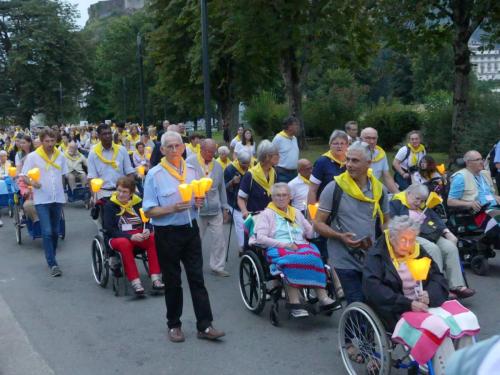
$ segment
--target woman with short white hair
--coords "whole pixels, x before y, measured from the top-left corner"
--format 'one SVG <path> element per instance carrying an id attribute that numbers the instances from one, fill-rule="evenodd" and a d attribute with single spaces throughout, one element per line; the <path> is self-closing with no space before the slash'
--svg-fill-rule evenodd
<path id="1" fill-rule="evenodd" d="M 225 170 L 227 166 L 232 162 L 229 158 L 230 151 L 228 147 L 226 146 L 220 146 L 217 152 L 219 156 L 216 160 L 222 167 L 223 170 Z"/>

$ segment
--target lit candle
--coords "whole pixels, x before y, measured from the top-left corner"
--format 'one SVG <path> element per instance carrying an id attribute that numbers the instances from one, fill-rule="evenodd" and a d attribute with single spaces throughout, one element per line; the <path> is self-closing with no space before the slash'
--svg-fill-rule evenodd
<path id="1" fill-rule="evenodd" d="M 308 208 L 309 216 L 313 221 L 315 219 L 319 205 L 319 203 L 315 203 L 317 204 L 308 204 Z"/>
<path id="2" fill-rule="evenodd" d="M 39 168 L 33 168 L 27 172 L 27 175 L 28 177 L 36 182 L 39 182 L 40 178 L 40 172 Z"/>

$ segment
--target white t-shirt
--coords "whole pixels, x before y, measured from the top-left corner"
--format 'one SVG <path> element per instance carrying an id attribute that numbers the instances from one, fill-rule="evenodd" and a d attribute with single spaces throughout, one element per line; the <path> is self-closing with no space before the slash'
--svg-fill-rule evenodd
<path id="1" fill-rule="evenodd" d="M 410 167 L 415 166 L 412 164 L 410 164 L 411 154 L 408 149 L 408 146 L 405 145 L 399 149 L 396 155 L 395 154 L 395 159 L 399 160 L 401 163 L 401 167 L 406 170 Z M 426 153 L 424 150 L 423 152 L 421 152 L 417 153 L 417 165 L 419 164 L 418 163 Z M 408 154 L 408 157 L 405 156 Z"/>
<path id="2" fill-rule="evenodd" d="M 237 142 L 235 147 L 234 151 L 236 154 L 237 155 L 241 150 L 245 150 L 250 153 L 252 157 L 255 156 L 255 143 L 252 145 L 246 145 L 244 146 L 241 142 Z"/>
<path id="3" fill-rule="evenodd" d="M 291 139 L 278 134 L 277 134 L 272 141 L 273 145 L 277 146 L 279 151 L 280 158 L 279 162 L 277 166 L 286 169 L 292 170 L 296 170 L 299 157 L 299 149 L 297 139 L 294 135 Z"/>
<path id="4" fill-rule="evenodd" d="M 372 162 L 370 167 L 373 171 L 373 175 L 379 180 L 381 180 L 384 172 L 389 171 L 389 167 L 388 163 L 387 156 L 376 162 Z M 379 151 L 375 150 L 372 157 L 374 159 L 378 155 Z"/>
<path id="5" fill-rule="evenodd" d="M 307 198 L 309 190 L 309 185 L 302 180 L 299 175 L 291 180 L 288 184 L 291 191 L 291 205 L 295 208 L 301 211 L 304 211 L 306 207 Z"/>

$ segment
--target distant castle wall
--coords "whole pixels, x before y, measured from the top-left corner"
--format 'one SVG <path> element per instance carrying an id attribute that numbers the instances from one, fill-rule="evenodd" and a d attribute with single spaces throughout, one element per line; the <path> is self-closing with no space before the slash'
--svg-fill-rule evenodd
<path id="1" fill-rule="evenodd" d="M 111 16 L 127 14 L 132 12 L 143 8 L 145 4 L 145 0 L 106 0 L 98 2 L 92 5 L 88 8 L 89 21 L 93 20 L 106 18 Z"/>

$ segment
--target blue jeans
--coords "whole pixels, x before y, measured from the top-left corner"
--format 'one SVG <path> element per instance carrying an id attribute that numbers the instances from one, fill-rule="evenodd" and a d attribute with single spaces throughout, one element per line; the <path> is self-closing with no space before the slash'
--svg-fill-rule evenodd
<path id="1" fill-rule="evenodd" d="M 353 302 L 364 302 L 364 296 L 362 290 L 362 273 L 358 271 L 349 269 L 341 269 L 335 268 L 335 270 L 342 286 L 347 303 L 349 304 Z"/>
<path id="2" fill-rule="evenodd" d="M 49 267 L 58 266 L 55 257 L 59 234 L 59 229 L 62 212 L 62 203 L 48 203 L 46 204 L 39 204 L 35 205 L 36 210 L 40 221 L 41 231 L 46 260 Z"/>
<path id="3" fill-rule="evenodd" d="M 279 167 L 275 167 L 275 168 L 277 174 L 276 178 L 276 182 L 282 182 L 287 183 L 289 182 L 297 176 L 297 170 L 287 170 L 283 168 Z"/>

